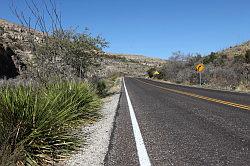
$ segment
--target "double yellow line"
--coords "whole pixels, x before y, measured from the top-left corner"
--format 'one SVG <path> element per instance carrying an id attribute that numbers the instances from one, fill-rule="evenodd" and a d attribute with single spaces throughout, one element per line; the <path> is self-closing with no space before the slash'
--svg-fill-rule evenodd
<path id="1" fill-rule="evenodd" d="M 180 94 L 181 94 L 197 98 L 202 99 L 209 101 L 210 101 L 226 105 L 239 108 L 247 110 L 250 110 L 250 106 L 248 105 L 244 105 L 235 103 L 222 100 L 217 99 L 204 96 L 198 95 L 196 94 L 183 91 L 177 90 L 172 89 L 159 86 L 149 83 L 139 80 L 135 78 L 135 80 L 136 80 L 145 84 L 147 84 L 161 89 L 173 92 Z"/>

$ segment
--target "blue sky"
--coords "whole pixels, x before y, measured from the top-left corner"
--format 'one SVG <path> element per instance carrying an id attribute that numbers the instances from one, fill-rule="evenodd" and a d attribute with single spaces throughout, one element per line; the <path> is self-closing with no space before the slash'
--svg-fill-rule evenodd
<path id="1" fill-rule="evenodd" d="M 217 51 L 242 42 L 246 41 L 250 39 L 250 0 L 57 0 L 59 10 L 60 8 L 63 18 L 63 26 L 68 27 L 72 26 L 74 27 L 78 26 L 78 31 L 83 31 L 85 27 L 89 28 L 91 32 L 95 35 L 99 34 L 105 38 L 110 44 L 106 50 L 107 52 L 122 53 L 139 54 L 156 57 L 165 58 L 169 57 L 173 52 L 180 51 L 184 53 L 196 53 L 207 54 L 213 51 Z M 0 17 L 17 23 L 17 19 L 11 13 L 9 6 L 11 0 L 0 0 Z M 23 8 L 22 0 L 13 0 L 17 2 L 19 8 Z"/>

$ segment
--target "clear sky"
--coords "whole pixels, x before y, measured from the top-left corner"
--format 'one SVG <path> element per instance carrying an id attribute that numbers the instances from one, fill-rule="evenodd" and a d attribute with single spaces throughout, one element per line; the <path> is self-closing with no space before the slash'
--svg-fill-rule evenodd
<path id="1" fill-rule="evenodd" d="M 155 57 L 166 58 L 172 54 L 172 52 L 180 51 L 184 53 L 196 53 L 207 54 L 213 51 L 217 51 L 242 42 L 246 41 L 250 39 L 250 0 L 57 0 L 59 10 L 60 8 L 63 18 L 63 23 L 64 27 L 77 26 L 79 31 L 83 30 L 87 26 L 93 34 L 99 34 L 111 43 L 106 50 L 108 52 L 120 53 L 141 54 Z M 17 19 L 11 13 L 9 6 L 11 0 L 0 0 L 0 17 L 17 23 Z M 18 7 L 22 7 L 21 0 L 14 0 L 19 2 Z"/>

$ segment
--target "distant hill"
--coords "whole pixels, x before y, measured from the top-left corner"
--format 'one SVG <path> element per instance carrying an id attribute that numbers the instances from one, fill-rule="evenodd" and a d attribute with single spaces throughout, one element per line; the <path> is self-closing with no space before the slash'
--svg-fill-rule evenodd
<path id="1" fill-rule="evenodd" d="M 153 68 L 159 68 L 163 66 L 165 64 L 165 60 L 158 59 L 156 58 L 152 58 L 140 55 L 122 54 L 105 53 L 99 60 L 101 64 L 99 68 L 95 69 L 92 74 L 98 75 L 104 77 L 111 75 L 114 73 L 122 74 L 126 75 L 135 76 L 141 76 L 145 74 L 148 69 Z"/>

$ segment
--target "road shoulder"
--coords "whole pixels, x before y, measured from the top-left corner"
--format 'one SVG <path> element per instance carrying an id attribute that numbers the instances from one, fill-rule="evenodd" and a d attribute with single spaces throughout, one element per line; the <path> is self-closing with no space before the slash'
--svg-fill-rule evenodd
<path id="1" fill-rule="evenodd" d="M 62 164 L 59 165 L 76 166 L 100 166 L 104 164 L 104 162 L 105 156 L 108 150 L 111 134 L 113 129 L 113 125 L 120 97 L 120 92 L 117 93 L 103 99 L 104 105 L 100 112 L 102 114 L 102 118 L 100 120 L 93 124 L 86 126 L 82 127 L 80 135 L 86 136 L 85 141 L 82 148 L 74 154 L 67 160 Z"/>

